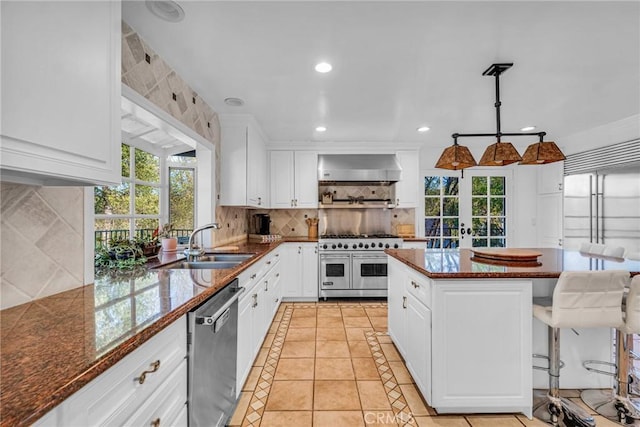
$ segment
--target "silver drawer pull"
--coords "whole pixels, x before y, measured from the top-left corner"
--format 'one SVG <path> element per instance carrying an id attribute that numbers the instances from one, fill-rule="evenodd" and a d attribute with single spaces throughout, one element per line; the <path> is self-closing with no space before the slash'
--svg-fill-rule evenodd
<path id="1" fill-rule="evenodd" d="M 276 277 L 279 277 L 280 275 L 280 273 L 276 273 Z"/>
<path id="2" fill-rule="evenodd" d="M 406 309 L 407 307 L 406 303 L 407 301 L 407 297 L 405 296 L 403 296 L 403 305 L 402 303 L 403 309 Z"/>
<path id="3" fill-rule="evenodd" d="M 414 288 L 418 288 L 419 286 L 415 281 L 411 281 L 411 285 L 412 284 Z"/>
<path id="4" fill-rule="evenodd" d="M 150 364 L 151 368 L 150 370 L 146 370 L 142 372 L 142 373 L 138 379 L 139 384 L 143 384 L 144 383 L 146 379 L 146 375 L 152 373 L 157 372 L 159 368 L 161 363 L 160 360 L 156 360 L 156 361 Z"/>
<path id="5" fill-rule="evenodd" d="M 151 422 L 150 425 L 153 427 L 159 427 L 160 425 L 160 418 L 157 418 Z"/>
<path id="6" fill-rule="evenodd" d="M 269 265 L 271 264 L 271 261 L 267 261 L 266 264 Z"/>
<path id="7" fill-rule="evenodd" d="M 258 303 L 258 298 L 257 300 L 258 295 L 257 293 L 252 295 L 253 301 L 254 299 L 252 306 L 253 308 L 257 307 Z"/>
<path id="8" fill-rule="evenodd" d="M 250 278 L 251 280 L 256 278 L 257 274 L 258 273 L 255 273 L 251 275 Z"/>

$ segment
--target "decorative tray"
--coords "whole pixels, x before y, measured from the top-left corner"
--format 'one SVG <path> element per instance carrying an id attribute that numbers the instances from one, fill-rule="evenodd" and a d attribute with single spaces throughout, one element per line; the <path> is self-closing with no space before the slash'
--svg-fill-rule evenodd
<path id="1" fill-rule="evenodd" d="M 542 265 L 537 258 L 543 254 L 541 252 L 529 249 L 505 248 L 478 248 L 472 250 L 473 255 L 470 260 L 483 263 L 513 266 L 536 267 Z"/>

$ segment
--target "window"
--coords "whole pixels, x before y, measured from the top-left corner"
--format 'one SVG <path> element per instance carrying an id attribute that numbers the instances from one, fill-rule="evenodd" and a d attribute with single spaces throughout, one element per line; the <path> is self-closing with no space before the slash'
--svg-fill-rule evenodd
<path id="1" fill-rule="evenodd" d="M 505 176 L 472 176 L 472 208 L 471 212 L 472 226 L 474 234 L 472 240 L 472 247 L 506 247 L 506 201 L 505 180 Z"/>
<path id="2" fill-rule="evenodd" d="M 459 186 L 457 177 L 437 176 L 428 176 L 424 178 L 425 192 L 425 237 L 427 237 L 427 248 L 457 248 L 459 245 L 458 230 L 459 226 Z"/>
<path id="3" fill-rule="evenodd" d="M 95 234 L 95 247 L 107 244 L 110 239 L 150 238 L 156 228 L 160 225 L 162 196 L 161 185 L 161 177 L 162 173 L 159 156 L 122 143 L 122 157 L 121 161 L 122 171 L 122 183 L 115 186 L 109 186 L 95 187 L 94 194 Z"/>

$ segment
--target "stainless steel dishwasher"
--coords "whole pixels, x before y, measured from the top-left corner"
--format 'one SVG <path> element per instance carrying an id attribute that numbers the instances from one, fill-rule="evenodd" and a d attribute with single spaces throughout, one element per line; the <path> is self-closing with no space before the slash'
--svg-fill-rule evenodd
<path id="1" fill-rule="evenodd" d="M 188 402 L 190 427 L 203 427 L 224 426 L 229 421 L 236 404 L 237 329 L 238 325 L 238 298 L 245 289 L 238 287 L 238 280 L 236 279 L 196 309 L 188 314 L 188 361 L 189 385 Z"/>

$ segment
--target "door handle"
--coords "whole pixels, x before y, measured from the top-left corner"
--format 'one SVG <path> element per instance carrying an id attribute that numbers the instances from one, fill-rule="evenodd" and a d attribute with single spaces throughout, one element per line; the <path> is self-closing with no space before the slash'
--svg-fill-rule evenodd
<path id="1" fill-rule="evenodd" d="M 404 310 L 405 309 L 407 308 L 406 302 L 407 304 L 407 297 L 405 296 L 403 296 L 403 302 L 402 306 Z"/>

